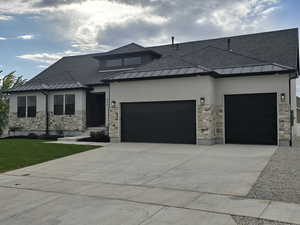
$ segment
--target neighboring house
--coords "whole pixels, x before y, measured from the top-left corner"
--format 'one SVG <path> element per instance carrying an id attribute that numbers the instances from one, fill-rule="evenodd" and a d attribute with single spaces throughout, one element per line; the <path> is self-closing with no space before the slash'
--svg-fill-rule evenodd
<path id="1" fill-rule="evenodd" d="M 296 111 L 296 80 L 299 70 L 298 29 L 276 31 L 206 40 L 149 47 L 144 47 L 133 43 L 104 53 L 64 57 L 21 87 L 10 90 L 10 127 L 22 127 L 21 133 L 52 133 L 64 131 L 65 135 L 78 135 L 90 127 L 107 127 L 112 142 L 152 142 L 208 144 L 223 143 L 290 145 L 295 135 L 291 110 Z"/>

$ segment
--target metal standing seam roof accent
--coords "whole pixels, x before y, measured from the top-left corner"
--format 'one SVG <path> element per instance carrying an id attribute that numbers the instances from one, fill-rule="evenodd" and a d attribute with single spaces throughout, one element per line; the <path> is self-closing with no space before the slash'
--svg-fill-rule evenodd
<path id="1" fill-rule="evenodd" d="M 172 76 L 184 75 L 195 74 L 207 73 L 211 71 L 209 71 L 201 68 L 194 67 L 190 67 L 188 68 L 171 69 L 161 70 L 151 71 L 131 72 L 123 73 L 116 76 L 104 79 L 104 80 L 108 81 L 119 80 L 133 79 L 144 78 Z"/>
<path id="2" fill-rule="evenodd" d="M 205 69 L 198 67 L 179 68 L 175 69 L 170 69 L 151 71 L 129 72 L 119 74 L 116 76 L 105 79 L 103 80 L 106 81 L 122 80 L 137 79 L 148 78 L 163 77 L 178 76 L 196 74 L 211 73 L 215 75 L 225 75 L 250 74 L 276 72 L 282 72 L 294 70 L 293 68 L 279 65 L 277 64 L 262 64 L 260 65 L 251 65 L 247 66 L 223 68 L 209 69 Z"/>
<path id="3" fill-rule="evenodd" d="M 87 86 L 83 85 L 78 82 L 74 82 L 76 83 L 59 83 L 47 85 L 48 84 L 26 84 L 22 86 L 11 89 L 10 92 L 26 91 L 30 91 L 47 90 L 52 90 L 71 89 L 75 89 L 84 88 L 88 88 Z"/>
<path id="4" fill-rule="evenodd" d="M 214 69 L 215 72 L 222 75 L 241 74 L 259 73 L 276 72 L 281 72 L 295 70 L 295 69 L 290 67 L 278 65 L 279 64 L 264 64 L 260 65 L 252 65 L 239 67 L 221 68 Z"/>

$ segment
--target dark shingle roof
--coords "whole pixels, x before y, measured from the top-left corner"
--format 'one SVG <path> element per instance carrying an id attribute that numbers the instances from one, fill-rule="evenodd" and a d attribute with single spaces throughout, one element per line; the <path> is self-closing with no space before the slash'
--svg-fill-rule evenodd
<path id="1" fill-rule="evenodd" d="M 24 88 L 35 87 L 44 84 L 49 86 L 62 85 L 71 86 L 75 83 L 79 83 L 83 89 L 87 85 L 103 84 L 103 80 L 108 80 L 113 77 L 128 76 L 132 73 L 140 72 L 161 71 L 160 74 L 166 73 L 165 70 L 173 70 L 168 74 L 173 74 L 181 68 L 194 68 L 205 71 L 217 71 L 221 74 L 235 74 L 235 71 L 239 71 L 244 72 L 257 70 L 262 71 L 279 71 L 295 69 L 298 71 L 298 29 L 283 30 L 253 34 L 222 38 L 181 43 L 174 46 L 170 45 L 166 45 L 150 47 L 143 47 L 134 43 L 103 53 L 66 57 L 63 58 L 42 72 L 37 76 L 25 84 Z M 163 57 L 125 73 L 124 71 L 113 71 L 99 72 L 99 64 L 95 57 L 99 57 L 114 54 L 122 54 L 136 52 L 144 52 L 147 51 L 155 52 Z M 227 50 L 228 39 L 230 39 L 230 47 L 231 51 Z M 144 72 L 143 76 L 146 76 Z"/>

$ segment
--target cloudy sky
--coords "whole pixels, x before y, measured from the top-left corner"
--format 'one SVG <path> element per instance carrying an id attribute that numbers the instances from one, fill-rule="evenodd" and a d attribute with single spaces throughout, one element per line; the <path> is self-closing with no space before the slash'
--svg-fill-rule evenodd
<path id="1" fill-rule="evenodd" d="M 300 23 L 300 0 L 294 0 L 0 0 L 0 69 L 6 73 L 15 70 L 26 78 L 30 78 L 38 73 L 63 56 L 105 51 L 131 42 L 135 42 L 145 46 L 169 43 L 172 35 L 176 37 L 177 42 L 203 39 L 288 28 L 298 27 Z"/>

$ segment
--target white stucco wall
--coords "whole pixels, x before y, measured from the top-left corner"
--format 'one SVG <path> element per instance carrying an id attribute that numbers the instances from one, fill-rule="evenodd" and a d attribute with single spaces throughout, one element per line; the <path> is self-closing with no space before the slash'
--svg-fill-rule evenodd
<path id="1" fill-rule="evenodd" d="M 22 93 L 14 94 L 10 94 L 9 97 L 9 103 L 10 101 L 9 107 L 9 111 L 12 112 L 17 112 L 17 97 L 20 96 L 37 96 L 37 111 L 41 111 L 39 112 L 45 111 L 45 96 L 40 92 L 24 92 Z"/>
<path id="2" fill-rule="evenodd" d="M 54 99 L 54 95 L 56 95 L 75 94 L 75 110 L 84 111 L 85 111 L 86 102 L 86 98 L 85 91 L 83 90 L 72 90 L 68 91 L 63 91 L 49 92 L 49 96 L 48 101 L 49 112 L 53 112 L 54 105 L 53 104 Z M 37 96 L 37 112 L 45 112 L 45 103 L 46 99 L 44 94 L 40 92 L 24 92 L 16 94 L 11 94 L 9 97 L 10 102 L 10 106 L 9 108 L 10 112 L 17 112 L 17 97 L 20 96 Z"/>
<path id="3" fill-rule="evenodd" d="M 59 95 L 74 94 L 75 96 L 75 111 L 86 111 L 86 94 L 85 90 L 69 90 L 67 91 L 62 91 L 50 92 L 49 95 L 48 104 L 49 102 L 49 112 L 53 112 L 54 110 L 54 95 Z"/>
<path id="4" fill-rule="evenodd" d="M 265 93 L 274 93 L 274 92 L 278 93 L 278 102 L 280 102 L 280 94 L 285 93 L 286 98 L 286 102 L 288 102 L 289 94 L 289 79 L 287 74 L 285 75 L 281 74 L 279 75 L 273 75 L 257 76 L 239 77 L 223 78 L 215 80 L 216 86 L 216 104 L 220 105 L 224 105 L 224 95 L 237 94 Z"/>
<path id="5" fill-rule="evenodd" d="M 199 101 L 201 97 L 205 97 L 206 103 L 211 104 L 223 105 L 224 99 L 224 95 L 231 94 L 263 93 L 278 92 L 278 103 L 280 100 L 280 94 L 285 93 L 287 103 L 289 100 L 289 94 L 288 75 L 280 75 L 273 75 L 241 77 L 235 77 L 215 79 L 208 76 L 204 76 L 180 78 L 149 80 L 130 81 L 124 82 L 115 82 L 111 84 L 111 101 L 121 102 L 154 101 L 183 100 L 195 100 Z M 295 104 L 295 98 L 293 98 L 293 104 Z"/>
<path id="6" fill-rule="evenodd" d="M 252 76 L 242 77 L 232 77 L 215 79 L 209 76 L 203 76 L 167 79 L 145 80 L 114 82 L 112 83 L 110 89 L 111 96 L 109 101 L 116 101 L 117 104 L 125 102 L 162 101 L 181 100 L 196 100 L 198 105 L 200 104 L 200 98 L 205 96 L 205 104 L 210 104 L 218 106 L 224 106 L 224 95 L 237 94 L 266 93 L 277 93 L 278 100 L 278 104 L 282 103 L 280 97 L 283 92 L 286 98 L 284 103 L 289 104 L 289 74 L 275 74 L 273 75 Z M 292 108 L 295 104 L 295 93 L 292 89 Z M 197 126 L 200 124 L 197 117 Z M 293 81 L 291 87 L 295 88 Z M 279 130 L 279 121 L 278 123 L 278 132 Z M 197 108 L 197 114 L 198 116 L 198 107 Z"/>
<path id="7" fill-rule="evenodd" d="M 115 101 L 118 103 L 122 102 L 153 101 L 159 101 L 182 100 L 195 100 L 199 103 L 201 97 L 205 97 L 206 103 L 209 104 L 213 104 L 215 99 L 214 80 L 211 76 L 198 76 L 197 77 L 175 78 L 164 79 L 148 80 L 144 80 L 121 82 L 115 82 L 111 83 L 111 97 L 111 101 Z"/>

